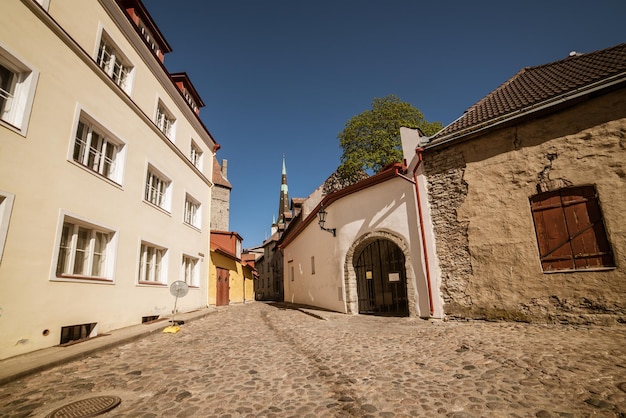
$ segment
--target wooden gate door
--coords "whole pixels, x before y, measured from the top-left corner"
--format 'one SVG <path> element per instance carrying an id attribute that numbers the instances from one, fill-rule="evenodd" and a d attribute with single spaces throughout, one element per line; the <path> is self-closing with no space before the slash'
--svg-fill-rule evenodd
<path id="1" fill-rule="evenodd" d="M 405 257 L 400 248 L 391 241 L 383 239 L 378 239 L 365 247 L 359 254 L 354 265 L 357 278 L 357 286 L 359 310 L 359 314 L 372 314 L 396 316 L 409 316 L 408 308 L 405 263 Z"/>
<path id="2" fill-rule="evenodd" d="M 229 305 L 229 288 L 230 290 L 229 281 L 229 270 L 227 269 L 217 267 L 216 295 L 216 306 L 222 306 Z"/>

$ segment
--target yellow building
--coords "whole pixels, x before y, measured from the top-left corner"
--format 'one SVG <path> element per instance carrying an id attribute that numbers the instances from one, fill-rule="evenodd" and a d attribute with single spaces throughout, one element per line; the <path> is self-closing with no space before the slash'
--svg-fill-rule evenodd
<path id="1" fill-rule="evenodd" d="M 177 303 L 181 312 L 207 306 L 207 290 L 212 162 L 218 146 L 198 116 L 202 102 L 185 73 L 168 74 L 163 62 L 164 54 L 171 50 L 140 0 L 97 1 L 4 0 L 0 18 L 0 359 L 135 324 L 171 313 L 174 301 L 167 287 L 174 281 L 185 280 L 191 291 Z"/>
<path id="2" fill-rule="evenodd" d="M 211 250 L 210 254 L 211 260 L 210 266 L 209 305 L 223 306 L 232 303 L 245 303 L 254 300 L 254 266 L 248 262 L 242 260 L 241 247 L 242 238 L 235 232 L 219 231 L 211 231 Z"/>

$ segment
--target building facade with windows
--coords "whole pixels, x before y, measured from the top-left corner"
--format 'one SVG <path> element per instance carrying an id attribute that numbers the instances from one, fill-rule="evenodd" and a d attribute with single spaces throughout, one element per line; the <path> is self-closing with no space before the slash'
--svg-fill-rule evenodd
<path id="1" fill-rule="evenodd" d="M 431 138 L 420 138 L 417 132 L 404 131 L 404 149 L 409 168 L 427 188 L 421 195 L 424 211 L 430 216 L 435 245 L 430 252 L 434 282 L 439 283 L 446 315 L 462 317 L 579 323 L 623 323 L 626 314 L 626 185 L 626 43 L 606 49 L 584 54 L 573 53 L 563 60 L 524 69 L 466 111 L 463 116 Z"/>
<path id="2" fill-rule="evenodd" d="M 208 290 L 212 162 L 218 146 L 197 114 L 202 103 L 186 74 L 169 74 L 164 65 L 164 54 L 171 50 L 140 0 L 98 1 L 67 1 L 7 0 L 0 15 L 0 159 L 0 341 L 0 359 L 139 323 L 151 318 L 171 315 L 174 300 L 167 287 L 179 279 L 190 285 L 189 294 L 177 302 L 180 312 L 206 307 Z"/>

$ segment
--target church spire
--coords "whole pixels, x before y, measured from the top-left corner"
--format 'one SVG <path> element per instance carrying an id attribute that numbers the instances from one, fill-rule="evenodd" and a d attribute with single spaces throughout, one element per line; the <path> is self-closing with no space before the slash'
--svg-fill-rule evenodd
<path id="1" fill-rule="evenodd" d="M 285 224 L 284 212 L 289 211 L 289 204 L 288 189 L 286 173 L 285 157 L 283 153 L 282 167 L 281 184 L 280 192 L 278 220 L 277 224 Z"/>

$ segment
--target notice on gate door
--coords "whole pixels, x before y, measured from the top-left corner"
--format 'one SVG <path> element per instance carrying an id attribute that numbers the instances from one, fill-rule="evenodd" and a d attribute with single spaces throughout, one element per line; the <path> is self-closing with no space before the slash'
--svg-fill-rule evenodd
<path id="1" fill-rule="evenodd" d="M 389 282 L 398 282 L 400 281 L 400 277 L 399 273 L 389 273 Z"/>
<path id="2" fill-rule="evenodd" d="M 373 278 L 372 271 L 366 271 L 366 279 L 371 279 Z"/>

